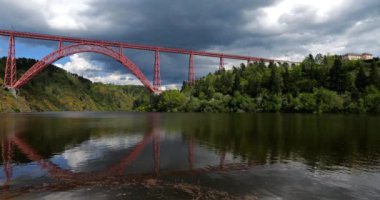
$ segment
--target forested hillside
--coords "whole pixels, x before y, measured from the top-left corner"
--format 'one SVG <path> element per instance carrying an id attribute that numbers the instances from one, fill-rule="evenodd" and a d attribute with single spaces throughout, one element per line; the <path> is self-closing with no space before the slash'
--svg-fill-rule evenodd
<path id="1" fill-rule="evenodd" d="M 300 65 L 290 66 L 286 64 L 276 65 L 272 63 L 268 66 L 260 62 L 247 66 L 243 64 L 239 67 L 210 74 L 196 81 L 194 87 L 184 84 L 181 92 L 177 91 L 166 91 L 154 99 L 151 109 L 159 111 L 179 112 L 295 112 L 318 113 L 380 113 L 380 92 L 379 59 L 368 61 L 346 61 L 337 56 L 324 56 L 319 53 L 316 57 L 309 55 Z"/>
<path id="2" fill-rule="evenodd" d="M 267 66 L 261 62 L 255 63 L 247 66 L 243 64 L 230 70 L 218 71 L 201 78 L 193 85 L 188 85 L 184 83 L 181 91 L 174 90 L 166 91 L 157 96 L 151 94 L 143 86 L 122 86 L 94 83 L 84 78 L 67 72 L 54 66 L 50 66 L 19 90 L 17 98 L 4 88 L 0 90 L 0 112 L 58 111 L 149 111 L 172 112 L 293 112 L 316 113 L 380 113 L 380 63 L 378 59 L 367 61 L 346 61 L 337 56 L 323 56 L 319 54 L 315 56 L 310 55 L 299 65 L 290 66 L 286 64 L 276 65 L 272 63 Z M 22 58 L 17 60 L 18 77 L 22 74 L 36 62 L 36 60 Z M 5 58 L 1 58 L 0 63 L 0 83 L 3 83 L 5 64 Z"/>
<path id="3" fill-rule="evenodd" d="M 150 100 L 150 92 L 141 86 L 121 86 L 97 83 L 93 83 L 85 78 L 69 73 L 64 70 L 54 66 L 50 66 L 34 78 L 26 85 L 18 91 L 17 97 L 13 95 L 6 89 L 2 87 L 5 67 L 5 58 L 0 58 L 0 112 L 18 112 L 41 111 L 130 111 L 141 108 L 138 107 L 143 104 L 147 104 Z M 17 67 L 18 77 L 22 74 L 37 61 L 33 59 L 21 58 L 17 60 Z"/>

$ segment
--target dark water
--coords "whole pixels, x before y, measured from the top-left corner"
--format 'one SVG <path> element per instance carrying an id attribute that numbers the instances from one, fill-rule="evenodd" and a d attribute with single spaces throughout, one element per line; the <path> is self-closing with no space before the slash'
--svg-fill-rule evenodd
<path id="1" fill-rule="evenodd" d="M 313 115 L 291 114 L 166 114 L 144 113 L 45 113 L 43 114 L 10 114 L 0 115 L 1 160 L 0 185 L 0 198 L 35 199 L 183 199 L 205 198 L 272 199 L 380 199 L 380 116 L 354 115 Z"/>

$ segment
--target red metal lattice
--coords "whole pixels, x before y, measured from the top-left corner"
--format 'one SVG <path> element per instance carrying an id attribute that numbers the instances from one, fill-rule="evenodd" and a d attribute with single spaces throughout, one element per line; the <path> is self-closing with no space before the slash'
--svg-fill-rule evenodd
<path id="1" fill-rule="evenodd" d="M 15 39 L 13 35 L 11 35 L 9 39 L 9 47 L 8 54 L 7 58 L 6 63 L 5 75 L 4 82 L 6 86 L 13 87 L 13 86 L 17 79 L 16 73 L 16 69 L 15 50 Z"/>
<path id="2" fill-rule="evenodd" d="M 157 50 L 155 51 L 155 55 L 154 72 L 154 86 L 155 90 L 158 90 L 161 85 L 160 76 L 160 60 L 159 51 Z"/>
<path id="3" fill-rule="evenodd" d="M 124 66 L 132 72 L 143 84 L 146 87 L 151 91 L 154 92 L 156 91 L 148 80 L 145 76 L 135 64 L 126 57 L 118 52 L 110 48 L 104 46 L 91 44 L 73 44 L 75 45 L 66 46 L 51 53 L 42 59 L 34 65 L 27 71 L 23 75 L 13 86 L 15 89 L 20 88 L 24 85 L 40 72 L 48 66 L 58 60 L 62 58 L 73 54 L 85 52 L 93 52 L 105 55 L 110 57 L 120 62 Z"/>
<path id="4" fill-rule="evenodd" d="M 194 67 L 193 54 L 190 54 L 189 59 L 189 63 L 188 78 L 188 83 L 190 84 L 194 84 L 195 80 Z"/>

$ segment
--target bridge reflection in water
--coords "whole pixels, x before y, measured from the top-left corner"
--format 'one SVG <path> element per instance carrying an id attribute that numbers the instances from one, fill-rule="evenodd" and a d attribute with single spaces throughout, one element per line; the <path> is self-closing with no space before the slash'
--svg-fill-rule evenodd
<path id="1" fill-rule="evenodd" d="M 11 129 L 12 133 L 9 134 L 1 140 L 3 168 L 5 177 L 4 181 L 0 182 L 2 191 L 12 189 L 12 168 L 17 166 L 16 160 L 11 159 L 17 149 L 29 160 L 37 164 L 42 169 L 46 171 L 48 176 L 58 181 L 73 181 L 86 183 L 96 181 L 100 181 L 106 178 L 113 177 L 140 179 L 147 179 L 172 176 L 188 176 L 197 175 L 202 173 L 227 171 L 236 170 L 243 170 L 247 169 L 252 165 L 245 162 L 226 162 L 226 151 L 219 152 L 219 165 L 207 165 L 206 167 L 194 168 L 197 159 L 195 155 L 196 144 L 196 139 L 192 136 L 185 138 L 187 145 L 187 157 L 188 165 L 187 169 L 172 169 L 161 171 L 160 165 L 161 151 L 161 142 L 160 127 L 158 118 L 155 114 L 151 114 L 149 118 L 149 130 L 143 136 L 141 140 L 133 145 L 133 147 L 129 148 L 127 153 L 116 162 L 100 170 L 92 171 L 76 172 L 73 170 L 64 168 L 58 164 L 51 161 L 53 159 L 42 156 L 40 152 L 30 145 L 24 135 L 18 133 L 22 127 L 14 124 Z M 128 168 L 137 160 L 142 153 L 150 144 L 153 150 L 152 154 L 153 162 L 153 170 L 149 172 L 127 173 Z"/>

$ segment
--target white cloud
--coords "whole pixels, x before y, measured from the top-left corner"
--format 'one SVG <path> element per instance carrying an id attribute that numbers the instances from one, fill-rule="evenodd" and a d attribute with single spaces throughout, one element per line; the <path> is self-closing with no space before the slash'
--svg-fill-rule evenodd
<path id="1" fill-rule="evenodd" d="M 129 136 L 104 138 L 92 139 L 83 143 L 76 147 L 66 150 L 60 156 L 67 160 L 68 165 L 75 171 L 79 171 L 91 160 L 99 159 L 105 155 L 106 151 L 115 151 L 132 147 L 142 140 L 142 135 L 137 135 L 135 136 Z"/>
<path id="2" fill-rule="evenodd" d="M 112 84 L 121 85 L 142 85 L 142 83 L 136 78 L 131 75 L 127 74 L 117 74 L 115 71 L 115 74 L 111 74 L 111 73 L 104 75 L 99 76 L 91 77 L 89 79 L 94 82 L 99 82 Z"/>
<path id="3" fill-rule="evenodd" d="M 86 75 L 86 72 L 91 71 L 99 71 L 103 68 L 99 66 L 96 66 L 96 64 L 86 59 L 84 55 L 83 57 L 83 54 L 74 54 L 69 57 L 70 59 L 70 61 L 62 65 L 58 63 L 54 64 L 61 68 L 65 69 L 65 70 L 79 75 L 82 76 Z"/>
<path id="4" fill-rule="evenodd" d="M 178 90 L 182 87 L 181 86 L 180 84 L 166 84 L 168 85 L 163 85 L 159 88 L 161 91 L 170 90 Z"/>
<path id="5" fill-rule="evenodd" d="M 329 39 L 324 40 L 324 41 L 315 42 L 302 46 L 307 49 L 313 54 L 321 53 L 324 54 L 330 54 L 328 53 L 335 54 L 344 54 L 347 50 L 347 46 L 348 42 L 347 41 L 347 37 L 343 36 L 345 37 L 333 37 Z"/>
<path id="6" fill-rule="evenodd" d="M 74 54 L 69 57 L 70 61 L 64 64 L 55 63 L 55 65 L 66 70 L 71 73 L 77 74 L 94 82 L 99 82 L 112 84 L 123 85 L 143 85 L 140 81 L 132 75 L 128 74 L 122 74 L 118 72 L 104 72 L 105 67 L 104 64 L 97 62 L 92 61 L 87 57 L 83 54 Z"/>
<path id="7" fill-rule="evenodd" d="M 273 5 L 255 10 L 249 10 L 244 13 L 247 19 L 251 22 L 246 25 L 245 29 L 249 31 L 255 32 L 280 33 L 285 32 L 289 25 L 296 24 L 299 20 L 304 21 L 306 17 L 309 21 L 309 23 L 323 23 L 328 21 L 333 17 L 337 16 L 338 12 L 337 11 L 342 8 L 344 1 L 342 0 L 333 0 L 335 1 L 327 0 L 312 1 L 288 0 L 282 0 Z"/>
<path id="8" fill-rule="evenodd" d="M 302 60 L 309 53 L 315 54 L 319 53 L 326 54 L 343 54 L 349 52 L 355 52 L 360 53 L 367 52 L 377 54 L 379 51 L 380 42 L 376 38 L 380 33 L 380 29 L 378 25 L 380 18 L 371 14 L 369 8 L 363 9 L 364 5 L 371 5 L 369 1 L 361 3 L 355 2 L 351 0 L 329 0 L 311 1 L 289 0 L 281 0 L 272 5 L 254 10 L 246 10 L 244 14 L 248 22 L 244 27 L 244 30 L 251 34 L 259 34 L 262 39 L 263 43 L 269 43 L 274 45 L 261 46 L 261 48 L 247 48 L 246 51 L 258 54 L 265 57 L 298 61 Z M 237 45 L 237 49 L 240 49 Z"/>
<path id="9" fill-rule="evenodd" d="M 362 53 L 367 52 L 376 54 L 380 45 L 380 41 L 375 36 L 380 34 L 380 28 L 378 25 L 380 18 L 375 19 L 371 18 L 358 21 L 356 23 L 343 33 L 338 35 L 332 35 L 321 37 L 317 40 L 304 45 L 303 47 L 309 50 L 312 54 L 321 53 L 326 54 L 330 53 L 335 54 L 342 54 L 350 52 L 357 53 Z"/>

